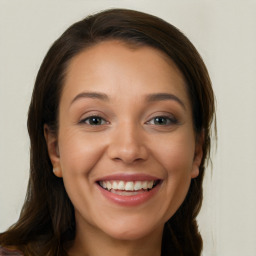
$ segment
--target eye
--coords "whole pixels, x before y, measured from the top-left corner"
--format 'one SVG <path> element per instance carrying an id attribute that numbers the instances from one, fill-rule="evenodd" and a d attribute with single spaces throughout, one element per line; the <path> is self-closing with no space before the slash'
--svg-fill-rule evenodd
<path id="1" fill-rule="evenodd" d="M 174 117 L 162 116 L 159 116 L 155 117 L 148 121 L 147 123 L 153 125 L 165 126 L 173 124 L 176 124 L 177 122 L 177 121 Z"/>
<path id="2" fill-rule="evenodd" d="M 99 116 L 91 116 L 89 117 L 88 117 L 84 119 L 81 121 L 80 122 L 80 123 L 84 123 L 88 125 L 94 126 L 98 126 L 103 125 L 107 123 L 108 122 L 101 117 Z"/>

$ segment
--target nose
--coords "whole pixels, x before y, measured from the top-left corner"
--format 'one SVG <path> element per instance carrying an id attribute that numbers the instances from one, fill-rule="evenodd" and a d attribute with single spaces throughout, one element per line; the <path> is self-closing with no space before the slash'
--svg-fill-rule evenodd
<path id="1" fill-rule="evenodd" d="M 142 128 L 136 127 L 136 124 L 129 124 L 120 125 L 120 126 L 115 129 L 112 134 L 108 149 L 108 155 L 111 159 L 116 161 L 120 161 L 126 164 L 131 164 L 140 161 L 145 161 L 148 157 L 148 151 L 146 146 L 144 137 L 142 133 Z"/>

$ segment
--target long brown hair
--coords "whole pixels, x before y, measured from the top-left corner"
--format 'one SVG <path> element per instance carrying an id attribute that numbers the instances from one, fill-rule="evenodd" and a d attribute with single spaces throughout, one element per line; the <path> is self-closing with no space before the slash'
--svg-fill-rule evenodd
<path id="1" fill-rule="evenodd" d="M 102 41 L 114 39 L 123 41 L 136 47 L 146 45 L 158 49 L 168 55 L 182 73 L 185 79 L 192 107 L 194 127 L 197 134 L 203 134 L 204 138 L 203 151 L 203 158 L 201 163 L 199 176 L 192 180 L 188 193 L 182 205 L 165 225 L 162 246 L 162 255 L 200 255 L 202 248 L 202 240 L 198 230 L 196 218 L 202 203 L 202 184 L 206 161 L 209 157 L 211 137 L 211 124 L 215 116 L 214 97 L 209 76 L 203 61 L 192 43 L 174 26 L 154 16 L 136 11 L 120 9 L 112 9 L 89 16 L 68 28 L 52 46 L 44 59 L 37 76 L 28 115 L 28 130 L 31 142 L 30 157 L 30 175 L 26 198 L 19 220 L 7 231 L 0 235 L 0 244 L 4 246 L 13 246 L 19 249 L 26 255 L 45 255 L 52 256 L 65 255 L 65 245 L 74 239 L 76 229 L 73 206 L 65 190 L 62 179 L 57 178 L 52 171 L 52 165 L 49 158 L 43 130 L 44 123 L 48 125 L 53 132 L 58 133 L 58 108 L 66 71 L 71 59 L 83 50 Z"/>

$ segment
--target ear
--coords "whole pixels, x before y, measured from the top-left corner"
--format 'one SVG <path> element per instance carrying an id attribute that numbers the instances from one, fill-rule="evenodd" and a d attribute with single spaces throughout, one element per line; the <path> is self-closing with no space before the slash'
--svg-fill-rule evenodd
<path id="1" fill-rule="evenodd" d="M 44 127 L 44 136 L 46 141 L 49 157 L 51 161 L 53 168 L 53 173 L 58 177 L 62 177 L 62 172 L 60 162 L 60 158 L 59 153 L 57 136 L 52 132 L 51 131 L 48 125 L 45 124 Z"/>
<path id="2" fill-rule="evenodd" d="M 199 133 L 196 137 L 195 153 L 194 154 L 193 164 L 191 174 L 191 178 L 196 178 L 199 174 L 199 168 L 202 160 L 203 154 L 204 135 L 204 134 L 203 130 L 200 135 Z"/>

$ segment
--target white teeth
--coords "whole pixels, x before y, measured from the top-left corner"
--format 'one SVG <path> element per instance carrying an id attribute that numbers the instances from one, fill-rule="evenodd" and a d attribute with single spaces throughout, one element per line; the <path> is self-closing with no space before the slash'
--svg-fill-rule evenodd
<path id="1" fill-rule="evenodd" d="M 107 187 L 107 186 L 106 182 L 102 181 L 98 182 L 100 183 L 100 186 L 106 189 Z"/>
<path id="2" fill-rule="evenodd" d="M 118 184 L 115 180 L 112 184 L 112 188 L 114 189 L 118 189 Z"/>
<path id="3" fill-rule="evenodd" d="M 153 181 L 149 181 L 151 182 L 148 182 L 147 187 L 149 189 L 151 189 L 153 186 Z"/>
<path id="4" fill-rule="evenodd" d="M 111 190 L 112 186 L 111 182 L 109 181 L 107 181 L 107 189 L 110 190 Z"/>
<path id="5" fill-rule="evenodd" d="M 145 182 L 142 182 L 142 187 L 143 189 L 147 189 L 147 181 L 143 181 Z"/>
<path id="6" fill-rule="evenodd" d="M 136 191 L 137 190 L 141 190 L 142 186 L 142 183 L 140 181 L 136 181 L 134 185 L 134 190 Z"/>
<path id="7" fill-rule="evenodd" d="M 125 190 L 125 182 L 123 181 L 119 181 L 117 188 L 119 190 Z"/>
<path id="8" fill-rule="evenodd" d="M 133 191 L 134 186 L 134 182 L 128 181 L 130 182 L 126 182 L 125 186 L 125 190 L 128 191 Z"/>
<path id="9" fill-rule="evenodd" d="M 134 191 L 152 189 L 154 185 L 155 182 L 153 180 L 151 181 L 125 181 L 119 180 L 121 181 L 114 180 L 116 181 L 101 181 L 99 182 L 100 186 L 110 191 L 111 190 L 115 190 L 130 191 Z"/>

